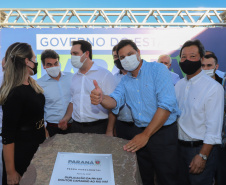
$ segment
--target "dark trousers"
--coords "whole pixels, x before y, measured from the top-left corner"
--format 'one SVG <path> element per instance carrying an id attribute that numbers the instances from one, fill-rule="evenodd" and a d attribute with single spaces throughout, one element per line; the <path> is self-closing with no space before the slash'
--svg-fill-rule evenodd
<path id="1" fill-rule="evenodd" d="M 156 172 L 158 185 L 177 185 L 177 173 L 178 173 L 177 169 L 178 165 L 177 164 L 178 157 L 177 142 L 178 144 L 177 126 L 176 122 L 169 126 L 164 126 L 159 130 L 152 136 L 150 138 L 146 146 L 136 152 L 137 156 L 138 163 L 143 185 L 154 185 L 154 172 Z M 143 132 L 144 128 L 140 128 L 133 125 L 133 126 L 126 124 L 121 125 L 125 132 L 125 136 L 129 139 L 131 139 L 138 134 Z"/>
<path id="2" fill-rule="evenodd" d="M 106 134 L 106 131 L 108 123 L 108 119 L 102 119 L 104 120 L 100 120 L 93 122 L 81 122 L 83 123 L 77 122 L 73 120 L 71 128 L 71 133 L 91 133 L 102 134 Z"/>
<path id="3" fill-rule="evenodd" d="M 116 131 L 116 135 L 117 137 L 125 139 L 130 140 L 134 137 L 133 136 L 130 132 L 131 127 L 134 127 L 134 123 L 132 122 L 126 122 L 118 120 L 116 120 L 115 127 Z"/>
<path id="4" fill-rule="evenodd" d="M 67 129 L 68 130 L 62 130 L 58 128 L 58 124 L 49 124 L 47 121 L 47 127 L 46 128 L 48 131 L 50 137 L 54 136 L 56 134 L 65 134 L 70 133 L 70 128 L 71 124 Z"/>
<path id="5" fill-rule="evenodd" d="M 225 147 L 217 146 L 218 153 L 217 162 L 217 173 L 216 175 L 217 185 L 226 185 L 226 145 Z"/>
<path id="6" fill-rule="evenodd" d="M 199 154 L 200 151 L 203 145 L 198 146 L 196 147 L 184 146 L 180 144 L 179 145 L 179 175 L 178 173 L 179 181 L 179 185 L 213 185 L 214 175 L 216 168 L 216 164 L 217 150 L 216 146 L 214 146 L 209 156 L 204 169 L 202 173 L 198 174 L 193 174 L 189 173 L 190 168 L 189 167 L 190 164 L 195 155 Z"/>

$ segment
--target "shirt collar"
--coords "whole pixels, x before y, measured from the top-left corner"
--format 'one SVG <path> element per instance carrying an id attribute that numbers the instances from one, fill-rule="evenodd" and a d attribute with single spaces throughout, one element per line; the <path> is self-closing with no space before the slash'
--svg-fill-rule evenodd
<path id="1" fill-rule="evenodd" d="M 47 81 L 51 79 L 52 79 L 47 73 L 44 77 L 43 75 L 43 81 Z M 65 73 L 61 71 L 61 77 L 60 78 L 63 76 L 65 76 Z"/>
<path id="2" fill-rule="evenodd" d="M 184 79 L 188 82 L 189 81 L 193 83 L 194 83 L 200 79 L 203 75 L 206 75 L 204 71 L 201 70 L 201 72 L 195 76 L 188 80 L 187 78 L 187 74 Z"/>
<path id="3" fill-rule="evenodd" d="M 89 70 L 88 72 L 87 70 L 87 74 L 89 71 L 97 71 L 99 67 L 93 62 L 93 64 Z M 79 74 L 82 74 L 79 69 L 77 73 Z"/>

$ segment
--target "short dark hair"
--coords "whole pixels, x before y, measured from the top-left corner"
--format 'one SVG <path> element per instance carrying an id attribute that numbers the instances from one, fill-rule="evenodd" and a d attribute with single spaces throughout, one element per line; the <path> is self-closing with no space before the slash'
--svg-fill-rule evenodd
<path id="1" fill-rule="evenodd" d="M 208 50 L 206 50 L 205 53 L 209 52 L 210 54 L 214 54 L 214 55 L 216 54 L 212 51 Z"/>
<path id="2" fill-rule="evenodd" d="M 45 65 L 45 59 L 47 58 L 58 59 L 59 62 L 59 56 L 55 51 L 50 49 L 47 49 L 43 51 L 41 55 L 41 60 L 43 65 Z"/>
<path id="3" fill-rule="evenodd" d="M 92 61 L 92 45 L 87 41 L 83 40 L 80 40 L 76 41 L 72 41 L 72 46 L 80 44 L 81 45 L 81 49 L 83 53 L 87 51 L 89 51 L 89 57 Z"/>
<path id="4" fill-rule="evenodd" d="M 128 45 L 129 45 L 135 49 L 137 52 L 138 50 L 138 48 L 136 44 L 134 43 L 136 42 L 132 42 L 134 41 L 127 39 L 123 39 L 125 40 L 122 40 L 118 43 L 117 48 L 117 53 L 118 55 L 118 51 L 122 48 Z"/>
<path id="5" fill-rule="evenodd" d="M 181 56 L 181 55 L 183 48 L 195 45 L 196 46 L 198 47 L 200 56 L 201 56 L 201 58 L 205 56 L 205 49 L 203 45 L 200 41 L 201 40 L 189 40 L 185 42 L 182 47 L 180 51 L 180 58 Z"/>
<path id="6" fill-rule="evenodd" d="M 205 55 L 204 58 L 209 59 L 209 58 L 213 58 L 215 61 L 216 66 L 218 64 L 218 60 L 215 54 L 207 54 L 209 55 Z"/>
<path id="7" fill-rule="evenodd" d="M 115 45 L 112 50 L 112 54 L 115 50 L 117 53 L 117 49 L 118 45 Z"/>

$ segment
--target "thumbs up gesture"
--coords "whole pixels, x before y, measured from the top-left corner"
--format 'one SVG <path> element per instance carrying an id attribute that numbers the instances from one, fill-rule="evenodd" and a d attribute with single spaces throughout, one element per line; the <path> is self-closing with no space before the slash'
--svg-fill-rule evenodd
<path id="1" fill-rule="evenodd" d="M 95 87 L 96 88 L 92 90 L 90 96 L 91 102 L 93 105 L 97 105 L 101 103 L 103 99 L 103 93 L 101 89 L 98 85 L 97 81 L 95 80 L 93 80 L 93 83 Z"/>

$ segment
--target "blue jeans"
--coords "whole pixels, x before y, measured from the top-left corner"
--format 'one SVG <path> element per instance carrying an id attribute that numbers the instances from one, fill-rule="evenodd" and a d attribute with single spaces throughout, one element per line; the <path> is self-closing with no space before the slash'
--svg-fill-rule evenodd
<path id="1" fill-rule="evenodd" d="M 189 167 L 190 164 L 195 155 L 199 154 L 200 151 L 202 147 L 202 145 L 201 145 L 197 147 L 191 147 L 179 145 L 179 185 L 213 185 L 215 172 L 216 168 L 217 160 L 217 148 L 218 147 L 214 146 L 209 156 L 204 169 L 200 174 L 193 174 L 189 173 L 190 168 Z"/>

